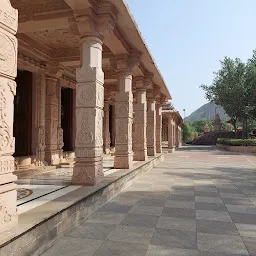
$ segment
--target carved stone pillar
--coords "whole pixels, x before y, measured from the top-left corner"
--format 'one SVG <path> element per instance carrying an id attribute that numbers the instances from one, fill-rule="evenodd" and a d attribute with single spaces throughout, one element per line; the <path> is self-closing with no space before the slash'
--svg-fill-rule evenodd
<path id="1" fill-rule="evenodd" d="M 158 102 L 156 105 L 156 152 L 158 153 L 162 153 L 162 105 Z"/>
<path id="2" fill-rule="evenodd" d="M 146 134 L 147 126 L 147 108 L 146 89 L 144 85 L 144 79 L 143 77 L 139 77 L 135 79 L 136 89 L 135 96 L 136 100 L 136 104 L 134 106 L 134 125 L 133 123 L 134 129 L 133 140 L 134 160 L 137 161 L 146 161 L 147 159 L 147 138 Z"/>
<path id="3" fill-rule="evenodd" d="M 133 112 L 133 105 L 132 82 L 132 70 L 139 61 L 138 57 L 134 56 L 129 57 L 127 56 L 119 56 L 115 59 L 115 63 L 112 63 L 114 67 L 118 70 L 118 91 L 115 96 L 115 104 L 116 132 L 115 149 L 115 153 L 114 168 L 119 169 L 127 169 L 131 168 L 133 163 L 132 140 L 132 134 Z"/>
<path id="4" fill-rule="evenodd" d="M 49 165 L 58 165 L 60 161 L 59 156 L 58 139 L 59 117 L 59 82 L 57 77 L 46 76 L 46 89 L 45 112 L 45 159 Z"/>
<path id="5" fill-rule="evenodd" d="M 45 82 L 45 75 L 42 73 L 38 73 L 36 74 L 37 78 L 36 80 L 37 98 L 37 110 L 36 108 L 37 114 L 37 132 L 36 153 L 36 165 L 39 166 L 43 166 L 47 164 L 45 161 L 45 95 L 46 91 Z"/>
<path id="6" fill-rule="evenodd" d="M 17 10 L 13 9 L 9 1 L 10 0 L 3 0 L 0 5 L 0 62 L 0 233 L 4 232 L 17 225 L 18 219 L 16 207 L 16 197 L 17 199 L 16 184 L 13 183 L 18 179 L 13 173 L 14 169 L 14 160 L 13 155 L 15 148 L 15 140 L 13 137 L 14 106 L 13 101 L 16 94 L 16 84 L 14 80 L 17 74 L 17 40 L 15 36 L 17 30 L 18 18 L 18 14 Z"/>
<path id="7" fill-rule="evenodd" d="M 104 125 L 103 137 L 104 153 L 107 154 L 111 153 L 110 152 L 110 139 L 109 122 L 109 103 L 106 99 L 106 101 L 104 101 L 104 112 L 103 127 Z"/>
<path id="8" fill-rule="evenodd" d="M 174 128 L 173 121 L 172 117 L 168 117 L 168 148 L 172 149 L 174 146 Z"/>
<path id="9" fill-rule="evenodd" d="M 64 142 L 63 133 L 63 129 L 61 127 L 61 113 L 62 109 L 61 96 L 61 86 L 59 82 L 57 89 L 58 97 L 58 111 L 59 109 L 58 116 L 58 126 L 57 143 L 57 147 L 59 151 L 59 161 L 60 163 L 63 162 L 63 150 Z"/>
<path id="10" fill-rule="evenodd" d="M 156 102 L 154 98 L 153 92 L 154 91 L 150 89 L 147 93 L 147 148 L 148 156 L 155 156 L 156 154 L 156 136 L 155 138 L 156 130 L 156 111 L 155 105 L 156 107 Z"/>
<path id="11" fill-rule="evenodd" d="M 104 88 L 103 86 L 104 82 L 104 74 L 102 70 L 102 41 L 96 37 L 86 37 L 81 40 L 81 58 L 82 67 L 77 69 L 76 74 L 77 85 L 76 86 L 76 151 L 76 161 L 73 174 L 72 182 L 73 184 L 94 185 L 100 182 L 104 176 L 102 163 L 103 145 L 102 131 L 103 121 Z"/>

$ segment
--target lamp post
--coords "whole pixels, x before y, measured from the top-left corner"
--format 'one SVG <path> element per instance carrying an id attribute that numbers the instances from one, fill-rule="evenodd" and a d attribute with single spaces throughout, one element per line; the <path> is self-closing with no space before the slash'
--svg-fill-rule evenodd
<path id="1" fill-rule="evenodd" d="M 187 110 L 183 109 L 184 115 L 184 120 L 185 118 L 185 111 Z"/>

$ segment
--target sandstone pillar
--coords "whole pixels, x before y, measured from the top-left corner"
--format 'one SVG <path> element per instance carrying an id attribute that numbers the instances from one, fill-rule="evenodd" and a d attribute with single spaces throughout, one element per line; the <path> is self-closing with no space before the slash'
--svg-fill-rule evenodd
<path id="1" fill-rule="evenodd" d="M 104 152 L 105 154 L 109 154 L 110 152 L 110 139 L 109 122 L 110 122 L 109 117 L 109 103 L 106 99 L 104 102 L 104 112 L 103 127 L 104 125 L 103 137 L 104 143 L 103 141 L 104 148 Z"/>
<path id="2" fill-rule="evenodd" d="M 156 102 L 154 98 L 153 91 L 154 90 L 148 90 L 147 95 L 147 150 L 148 156 L 155 156 L 156 154 L 156 136 L 155 138 L 156 132 L 156 106 L 155 108 Z"/>
<path id="3" fill-rule="evenodd" d="M 104 88 L 103 86 L 104 82 L 104 74 L 102 70 L 102 41 L 99 36 L 83 37 L 80 44 L 81 54 L 81 68 L 77 68 L 76 75 L 77 84 L 76 87 L 76 143 L 76 162 L 74 168 L 72 182 L 73 184 L 94 185 L 100 182 L 104 176 L 102 163 L 103 145 L 102 131 L 103 121 Z"/>
<path id="4" fill-rule="evenodd" d="M 174 142 L 174 127 L 172 117 L 168 117 L 168 148 L 172 149 L 173 148 L 175 147 Z"/>
<path id="5" fill-rule="evenodd" d="M 146 134 L 147 126 L 147 104 L 146 93 L 146 89 L 144 85 L 143 77 L 139 77 L 141 78 L 136 78 L 136 90 L 135 95 L 136 99 L 136 103 L 134 106 L 134 133 L 133 140 L 134 160 L 137 161 L 146 161 L 147 159 L 147 138 Z"/>
<path id="6" fill-rule="evenodd" d="M 133 112 L 133 105 L 132 82 L 132 70 L 138 62 L 138 57 L 134 56 L 119 56 L 112 60 L 113 66 L 118 70 L 118 90 L 115 96 L 115 110 L 116 126 L 115 153 L 114 168 L 119 169 L 127 169 L 131 168 L 133 163 L 132 140 L 132 134 Z"/>
<path id="7" fill-rule="evenodd" d="M 156 152 L 158 153 L 162 153 L 162 107 L 160 103 L 159 102 L 156 106 Z"/>
<path id="8" fill-rule="evenodd" d="M 46 162 L 50 165 L 58 165 L 60 161 L 59 155 L 58 142 L 59 115 L 59 82 L 57 77 L 51 76 L 47 76 L 46 79 L 46 88 L 45 111 L 45 158 Z"/>
<path id="9" fill-rule="evenodd" d="M 0 43 L 1 47 L 0 54 L 0 233 L 4 232 L 17 225 L 18 219 L 16 207 L 16 201 L 17 197 L 16 186 L 14 183 L 18 178 L 13 174 L 14 168 L 14 160 L 13 155 L 15 148 L 15 140 L 13 136 L 14 107 L 13 103 L 16 92 L 16 84 L 14 80 L 17 74 L 17 40 L 15 36 L 17 30 L 18 18 L 18 14 L 17 10 L 13 9 L 9 1 L 10 0 L 4 0 L 0 5 Z"/>
<path id="10" fill-rule="evenodd" d="M 37 91 L 36 104 L 37 107 L 36 112 L 37 120 L 37 124 L 36 149 L 36 165 L 39 166 L 43 166 L 47 164 L 45 161 L 45 95 L 46 91 L 45 82 L 45 75 L 42 73 L 37 73 L 36 76 L 36 93 Z"/>

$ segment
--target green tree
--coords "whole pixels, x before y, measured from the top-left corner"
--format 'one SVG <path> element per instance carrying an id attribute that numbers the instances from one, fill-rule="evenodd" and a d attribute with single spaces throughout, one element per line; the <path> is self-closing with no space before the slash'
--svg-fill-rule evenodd
<path id="1" fill-rule="evenodd" d="M 193 126 L 189 123 L 185 123 L 183 129 L 183 140 L 185 143 L 191 141 L 198 136 L 197 135 L 197 134 Z"/>
<path id="2" fill-rule="evenodd" d="M 237 123 L 238 119 L 242 119 L 246 112 L 246 101 L 247 93 L 245 93 L 246 87 L 247 65 L 237 58 L 234 60 L 230 58 L 226 57 L 221 62 L 221 66 L 220 70 L 214 73 L 214 77 L 212 85 L 208 86 L 206 85 L 201 85 L 201 88 L 205 91 L 206 97 L 209 101 L 213 102 L 217 105 L 222 106 L 227 114 L 229 115 L 231 124 L 233 125 L 235 130 L 237 129 Z"/>

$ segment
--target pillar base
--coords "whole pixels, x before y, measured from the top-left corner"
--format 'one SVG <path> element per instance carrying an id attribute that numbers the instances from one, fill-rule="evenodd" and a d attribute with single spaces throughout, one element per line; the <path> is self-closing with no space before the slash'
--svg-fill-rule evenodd
<path id="1" fill-rule="evenodd" d="M 147 150 L 143 150 L 141 151 L 134 151 L 134 161 L 147 161 L 148 157 L 147 154 Z"/>
<path id="2" fill-rule="evenodd" d="M 45 151 L 45 161 L 50 165 L 59 165 L 60 163 L 60 157 L 59 155 L 60 151 L 58 150 L 54 150 L 50 151 Z"/>
<path id="3" fill-rule="evenodd" d="M 115 155 L 114 164 L 114 168 L 117 169 L 128 169 L 132 168 L 133 164 L 133 155 L 131 154 L 127 155 Z"/>
<path id="4" fill-rule="evenodd" d="M 18 224 L 18 219 L 16 203 L 17 198 L 17 194 L 16 190 L 11 190 L 13 191 L 10 191 L 3 193 L 0 194 L 0 233 L 2 233 L 9 230 L 14 227 Z"/>
<path id="5" fill-rule="evenodd" d="M 148 148 L 147 151 L 148 156 L 156 156 L 156 149 L 154 148 Z"/>
<path id="6" fill-rule="evenodd" d="M 162 153 L 162 148 L 159 144 L 159 147 L 157 144 L 156 149 L 157 154 L 158 153 Z"/>
<path id="7" fill-rule="evenodd" d="M 73 167 L 72 185 L 76 185 L 93 186 L 99 184 L 103 179 L 104 175 L 103 170 L 102 161 L 96 162 L 92 162 L 85 161 L 81 162 L 76 162 L 74 168 Z"/>

